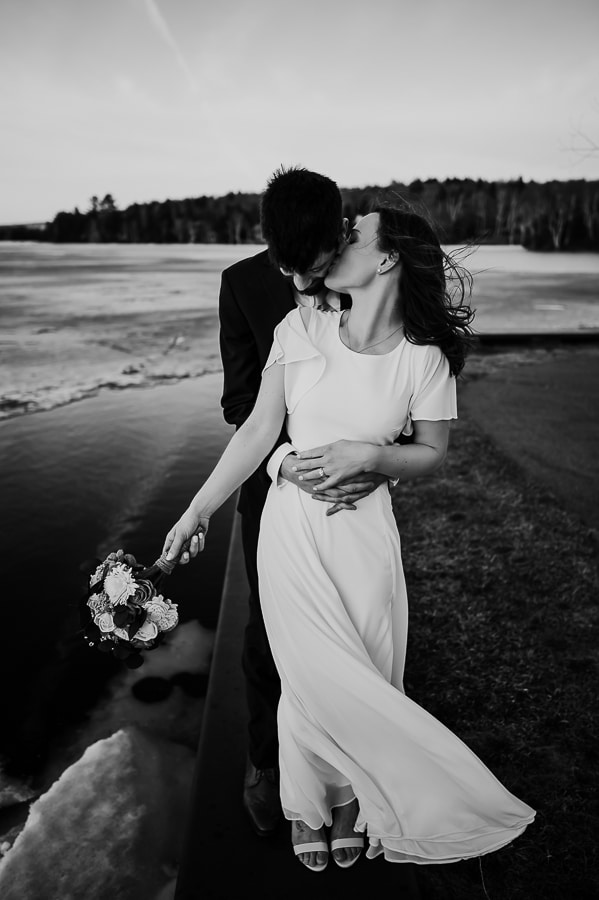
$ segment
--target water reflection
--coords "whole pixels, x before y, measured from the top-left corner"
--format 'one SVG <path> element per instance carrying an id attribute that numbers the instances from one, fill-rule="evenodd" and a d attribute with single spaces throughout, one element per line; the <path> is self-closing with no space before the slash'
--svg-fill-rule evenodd
<path id="1" fill-rule="evenodd" d="M 96 398 L 48 412 L 0 423 L 0 491 L 3 508 L 0 537 L 0 569 L 3 581 L 4 617 L 0 640 L 0 669 L 5 687 L 3 742 L 0 753 L 13 767 L 30 772 L 43 763 L 51 736 L 76 721 L 95 700 L 115 667 L 110 659 L 83 646 L 79 632 L 77 604 L 83 585 L 78 567 L 83 560 L 123 547 L 143 562 L 151 562 L 159 554 L 165 534 L 215 462 L 231 431 L 223 422 L 219 406 L 221 375 L 211 375 L 169 387 L 104 393 Z M 233 498 L 212 520 L 208 550 L 192 566 L 180 569 L 169 579 L 169 597 L 178 604 L 182 622 L 196 617 L 207 630 L 215 628 L 234 504 Z"/>

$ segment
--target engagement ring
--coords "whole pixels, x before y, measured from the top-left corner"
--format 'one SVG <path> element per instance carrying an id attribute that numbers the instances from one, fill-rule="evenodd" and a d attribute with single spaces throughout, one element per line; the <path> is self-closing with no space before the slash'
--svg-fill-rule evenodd
<path id="1" fill-rule="evenodd" d="M 320 467 L 318 471 L 321 478 L 327 477 L 325 475 L 324 467 Z"/>

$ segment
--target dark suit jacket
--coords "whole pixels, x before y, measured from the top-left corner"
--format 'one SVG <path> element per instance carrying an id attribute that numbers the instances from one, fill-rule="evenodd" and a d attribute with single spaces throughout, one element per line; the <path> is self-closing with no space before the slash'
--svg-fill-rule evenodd
<path id="1" fill-rule="evenodd" d="M 224 377 L 224 384 L 221 402 L 225 420 L 237 428 L 245 422 L 252 410 L 260 387 L 261 374 L 271 348 L 275 326 L 296 306 L 291 285 L 271 263 L 266 250 L 254 256 L 243 260 L 223 270 L 219 297 L 220 347 Z M 242 487 L 238 507 L 240 512 L 260 515 L 270 483 L 265 461 Z M 275 447 L 288 438 L 284 431 Z"/>
<path id="2" fill-rule="evenodd" d="M 237 428 L 245 422 L 252 410 L 260 387 L 261 375 L 272 345 L 275 326 L 296 306 L 292 285 L 271 262 L 267 250 L 234 264 L 223 271 L 219 298 L 220 348 L 224 374 L 224 386 L 221 401 L 225 420 Z M 271 481 L 266 472 L 266 460 L 241 488 L 238 510 L 260 516 Z M 273 449 L 288 438 L 284 429 Z M 342 297 L 342 306 L 349 306 L 349 298 Z"/>

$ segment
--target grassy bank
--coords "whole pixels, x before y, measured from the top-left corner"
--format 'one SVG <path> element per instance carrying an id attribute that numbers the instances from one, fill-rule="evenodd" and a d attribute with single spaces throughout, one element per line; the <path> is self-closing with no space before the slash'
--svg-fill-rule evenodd
<path id="1" fill-rule="evenodd" d="M 538 811 L 535 823 L 511 846 L 478 860 L 420 870 L 427 900 L 468 900 L 487 896 L 493 900 L 562 900 L 567 895 L 581 900 L 596 896 L 599 874 L 595 836 L 599 831 L 598 765 L 599 732 L 597 643 L 599 582 L 597 536 L 564 510 L 555 498 L 499 452 L 470 419 L 463 416 L 453 427 L 450 451 L 441 475 L 394 491 L 394 504 L 402 538 L 402 551 L 410 600 L 410 630 L 406 675 L 406 692 L 454 731 L 477 753 L 507 788 Z"/>

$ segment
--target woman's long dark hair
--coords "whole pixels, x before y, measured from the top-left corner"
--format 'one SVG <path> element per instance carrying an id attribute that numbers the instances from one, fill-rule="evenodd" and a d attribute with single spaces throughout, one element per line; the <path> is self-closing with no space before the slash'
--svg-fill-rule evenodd
<path id="1" fill-rule="evenodd" d="M 443 250 L 433 229 L 424 217 L 410 210 L 380 203 L 373 210 L 379 214 L 378 245 L 385 252 L 397 251 L 401 267 L 399 286 L 399 300 L 406 338 L 414 344 L 437 344 L 447 357 L 452 375 L 456 376 L 463 370 L 466 355 L 471 346 L 473 333 L 470 327 L 475 312 L 466 301 L 472 289 L 472 277 L 468 271 L 458 264 Z"/>

